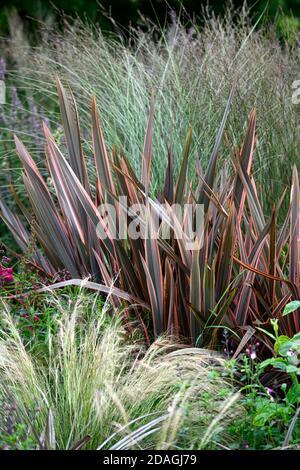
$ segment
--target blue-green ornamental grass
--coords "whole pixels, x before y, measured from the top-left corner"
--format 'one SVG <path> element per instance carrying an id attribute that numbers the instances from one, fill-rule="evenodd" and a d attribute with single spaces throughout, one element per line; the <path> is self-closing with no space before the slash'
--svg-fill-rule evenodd
<path id="1" fill-rule="evenodd" d="M 222 19 L 208 13 L 200 26 L 196 23 L 187 27 L 183 18 L 173 18 L 172 24 L 164 31 L 158 30 L 151 24 L 146 22 L 144 30 L 129 30 L 130 40 L 118 35 L 105 35 L 96 25 L 79 22 L 71 25 L 66 24 L 63 33 L 44 26 L 40 44 L 31 49 L 26 38 L 19 35 L 12 41 L 11 50 L 18 66 L 8 74 L 26 96 L 33 96 L 40 116 L 47 116 L 53 133 L 60 129 L 54 79 L 57 75 L 70 86 L 76 97 L 84 136 L 90 125 L 90 103 L 92 96 L 96 96 L 108 145 L 122 146 L 136 170 L 140 167 L 140 153 L 144 136 L 150 93 L 154 92 L 156 105 L 153 144 L 153 185 L 161 186 L 166 158 L 166 148 L 172 130 L 172 144 L 175 155 L 181 155 L 187 129 L 192 126 L 194 136 L 192 156 L 195 161 L 199 156 L 203 168 L 207 162 L 232 84 L 235 80 L 237 89 L 233 102 L 227 131 L 232 143 L 239 143 L 245 131 L 247 116 L 253 106 L 257 106 L 258 132 L 255 160 L 255 176 L 264 200 L 264 208 L 269 211 L 290 181 L 290 170 L 293 164 L 298 164 L 299 140 L 297 108 L 292 102 L 292 83 L 299 78 L 299 32 L 294 28 L 293 44 L 277 36 L 278 24 L 271 24 L 263 17 L 256 23 L 251 18 L 251 13 L 245 8 L 237 13 L 229 9 Z M 35 135 L 27 127 L 25 136 L 16 120 L 15 130 L 20 138 L 31 146 Z M 41 141 L 36 155 L 38 160 L 44 146 Z M 86 135 L 86 147 L 91 148 L 90 138 Z M 6 159 L 14 158 L 11 150 Z M 15 167 L 20 167 L 18 161 L 14 159 Z M 227 154 L 224 145 L 221 154 Z"/>

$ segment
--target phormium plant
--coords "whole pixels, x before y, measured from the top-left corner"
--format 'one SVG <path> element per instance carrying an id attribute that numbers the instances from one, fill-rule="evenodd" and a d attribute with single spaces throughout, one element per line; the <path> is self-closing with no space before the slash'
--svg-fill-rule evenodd
<path id="1" fill-rule="evenodd" d="M 297 168 L 293 168 L 290 209 L 281 228 L 277 230 L 277 214 L 284 197 L 275 206 L 270 221 L 265 219 L 254 180 L 251 174 L 256 134 L 256 111 L 252 111 L 241 148 L 226 141 L 233 170 L 226 164 L 218 165 L 219 150 L 229 110 L 233 91 L 229 97 L 219 131 L 205 173 L 197 161 L 197 182 L 188 182 L 187 171 L 193 130 L 188 131 L 179 174 L 175 179 L 173 145 L 169 146 L 165 183 L 159 194 L 151 194 L 152 132 L 154 116 L 154 99 L 152 98 L 142 154 L 142 175 L 136 175 L 122 149 L 108 153 L 94 98 L 92 106 L 92 128 L 94 171 L 92 175 L 87 172 L 86 157 L 82 150 L 78 117 L 74 98 L 66 92 L 58 79 L 57 85 L 68 156 L 62 154 L 48 127 L 44 124 L 46 143 L 46 157 L 51 183 L 45 181 L 32 158 L 20 140 L 16 138 L 16 148 L 23 166 L 23 178 L 31 209 L 27 208 L 16 198 L 26 223 L 0 200 L 0 213 L 22 250 L 31 252 L 31 264 L 51 276 L 61 269 L 67 269 L 73 279 L 52 285 L 52 289 L 69 284 L 81 283 L 81 279 L 89 277 L 86 286 L 113 295 L 114 305 L 119 306 L 125 301 L 125 313 L 134 312 L 143 326 L 146 336 L 157 336 L 165 332 L 184 337 L 195 343 L 213 343 L 219 327 L 224 326 L 233 332 L 233 338 L 251 337 L 255 330 L 251 327 L 263 324 L 271 318 L 280 318 L 281 333 L 290 336 L 299 329 L 299 310 L 282 319 L 282 310 L 288 301 L 300 298 L 300 197 Z M 126 197 L 131 208 L 126 214 L 127 221 L 134 222 L 149 233 L 151 237 L 120 239 L 113 237 L 98 206 L 109 203 L 115 208 L 117 216 L 115 223 L 119 228 L 124 208 L 120 202 L 120 196 Z M 186 221 L 184 217 L 180 219 L 174 209 L 174 203 L 182 207 L 189 203 L 192 208 L 192 224 L 195 220 L 197 207 L 200 203 L 204 208 L 204 228 L 197 249 L 189 249 L 185 243 Z M 259 330 L 264 350 L 272 348 L 271 339 Z M 98 237 L 99 226 L 105 231 L 106 237 Z M 171 236 L 167 240 L 163 234 L 167 227 Z M 153 223 L 153 213 L 158 217 L 158 226 Z M 29 224 L 35 237 L 30 237 Z"/>

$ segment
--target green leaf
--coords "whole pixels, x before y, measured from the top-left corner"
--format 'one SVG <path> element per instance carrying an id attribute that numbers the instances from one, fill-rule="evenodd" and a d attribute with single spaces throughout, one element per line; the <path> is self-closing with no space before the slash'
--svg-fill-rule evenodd
<path id="1" fill-rule="evenodd" d="M 285 362 L 283 358 L 270 358 L 272 359 L 268 359 L 262 362 L 261 363 L 258 367 L 260 368 L 258 369 L 264 369 L 270 365 L 271 365 L 274 367 L 280 365 L 281 367 L 281 364 L 285 364 Z"/>
<path id="2" fill-rule="evenodd" d="M 287 365 L 287 364 L 283 362 L 282 364 L 280 363 L 276 364 L 274 367 L 283 371 L 289 374 L 292 373 L 296 373 L 298 372 L 298 368 L 295 366 L 291 365 Z"/>
<path id="3" fill-rule="evenodd" d="M 282 358 L 272 358 L 264 361 L 259 365 L 259 369 L 263 370 L 264 369 L 269 366 L 273 366 L 273 367 L 281 370 L 289 374 L 293 373 L 297 373 L 297 375 L 300 371 L 300 369 L 293 365 L 287 364 L 286 360 Z"/>
<path id="4" fill-rule="evenodd" d="M 279 345 L 279 349 L 278 351 L 280 355 L 285 356 L 286 356 L 289 350 L 297 351 L 300 347 L 300 339 L 295 339 L 294 337 L 288 341 L 281 342 L 283 343 Z"/>
<path id="5" fill-rule="evenodd" d="M 278 324 L 278 319 L 271 319 L 270 321 L 276 336 L 277 339 L 279 329 Z"/>
<path id="6" fill-rule="evenodd" d="M 274 350 L 277 354 L 286 355 L 281 353 L 281 347 L 287 343 L 290 342 L 290 338 L 287 336 L 283 336 L 283 335 L 278 337 L 274 345 Z M 290 349 L 289 347 L 287 350 Z"/>
<path id="7" fill-rule="evenodd" d="M 293 373 L 300 374 L 300 369 L 294 365 L 287 365 L 285 371 L 289 374 Z"/>
<path id="8" fill-rule="evenodd" d="M 256 327 L 256 329 L 262 332 L 266 335 L 273 339 L 275 341 L 276 341 L 276 337 L 272 334 L 266 330 L 262 328 L 258 327 Z"/>
<path id="9" fill-rule="evenodd" d="M 288 303 L 285 307 L 282 315 L 285 316 L 296 311 L 299 307 L 300 309 L 300 301 L 296 300 Z"/>

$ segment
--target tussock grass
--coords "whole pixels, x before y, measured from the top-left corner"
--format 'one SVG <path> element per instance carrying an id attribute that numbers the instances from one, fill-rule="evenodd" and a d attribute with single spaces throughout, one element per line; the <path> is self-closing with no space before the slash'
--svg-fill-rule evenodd
<path id="1" fill-rule="evenodd" d="M 125 338 L 125 332 L 117 320 L 109 319 L 110 308 L 106 302 L 101 313 L 92 311 L 92 302 L 81 292 L 75 302 L 68 307 L 52 294 L 51 302 L 55 301 L 59 314 L 57 334 L 49 331 L 45 353 L 39 354 L 26 345 L 7 306 L 2 306 L 0 345 L 0 396 L 3 404 L 14 403 L 21 420 L 34 429 L 36 435 L 41 436 L 49 417 L 50 410 L 55 438 L 55 448 L 68 450 L 75 442 L 89 435 L 88 448 L 96 448 L 102 445 L 106 448 L 119 447 L 124 437 L 129 448 L 173 448 L 177 446 L 185 448 L 214 446 L 212 440 L 222 441 L 227 423 L 242 412 L 236 396 L 232 399 L 233 389 L 214 373 L 223 368 L 223 359 L 212 355 L 206 351 L 195 349 L 180 349 L 171 339 L 161 338 L 146 351 L 137 342 L 129 343 Z M 0 421 L 2 431 L 5 426 L 5 408 L 3 406 Z M 132 433 L 140 429 L 141 435 L 138 440 Z M 147 426 L 154 430 L 147 436 Z M 218 426 L 211 425 L 215 417 Z M 231 406 L 228 410 L 228 399 Z"/>

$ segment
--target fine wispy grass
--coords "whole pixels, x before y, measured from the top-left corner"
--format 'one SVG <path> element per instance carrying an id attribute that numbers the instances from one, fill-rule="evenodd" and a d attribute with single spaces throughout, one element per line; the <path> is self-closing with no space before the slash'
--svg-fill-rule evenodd
<path id="1" fill-rule="evenodd" d="M 194 157 L 199 156 L 204 167 L 212 148 L 215 136 L 230 89 L 235 82 L 236 88 L 227 129 L 230 140 L 235 143 L 240 141 L 245 128 L 248 115 L 253 106 L 257 107 L 258 138 L 254 162 L 254 174 L 265 197 L 265 208 L 270 207 L 274 198 L 289 184 L 292 164 L 297 163 L 297 152 L 299 148 L 296 107 L 292 102 L 292 83 L 298 78 L 299 62 L 299 38 L 295 37 L 292 45 L 283 44 L 276 35 L 275 25 L 253 24 L 245 8 L 238 13 L 229 9 L 224 18 L 220 19 L 208 13 L 202 17 L 201 27 L 191 22 L 187 24 L 173 15 L 168 28 L 161 32 L 147 22 L 147 31 L 130 31 L 127 39 L 105 35 L 95 25 L 89 26 L 79 22 L 71 26 L 67 24 L 63 33 L 45 28 L 39 45 L 31 50 L 26 44 L 26 61 L 17 58 L 25 54 L 19 41 L 19 46 L 14 43 L 13 54 L 18 65 L 15 78 L 26 92 L 34 96 L 43 111 L 49 115 L 53 129 L 60 130 L 55 115 L 56 92 L 53 85 L 55 74 L 69 84 L 76 97 L 82 121 L 83 133 L 89 128 L 90 99 L 95 94 L 100 111 L 105 134 L 108 144 L 121 144 L 135 166 L 139 167 L 141 146 L 143 139 L 150 94 L 155 93 L 155 130 L 153 144 L 153 168 L 158 186 L 162 179 L 166 149 L 172 139 L 175 158 L 180 158 L 185 135 L 189 126 L 193 128 L 194 141 L 193 148 Z M 87 133 L 86 137 L 88 148 L 90 137 Z"/>
<path id="2" fill-rule="evenodd" d="M 205 351 L 196 349 L 180 349 L 171 339 L 161 338 L 146 351 L 137 341 L 126 341 L 126 333 L 117 320 L 110 320 L 110 308 L 106 302 L 101 312 L 95 310 L 94 297 L 84 295 L 82 290 L 75 300 L 67 302 L 53 295 L 46 301 L 55 303 L 58 313 L 57 328 L 47 333 L 47 338 L 41 351 L 24 340 L 13 316 L 5 304 L 1 310 L 0 359 L 0 393 L 2 408 L 0 420 L 1 432 L 6 432 L 10 404 L 17 410 L 18 419 L 27 426 L 29 434 L 34 436 L 39 444 L 48 448 L 69 449 L 82 439 L 89 437 L 85 448 L 175 448 L 198 448 L 217 447 L 226 441 L 226 425 L 242 412 L 238 397 L 220 375 L 223 365 L 223 360 Z"/>

